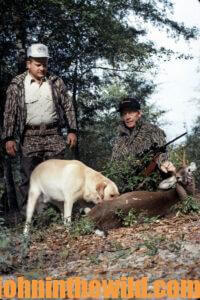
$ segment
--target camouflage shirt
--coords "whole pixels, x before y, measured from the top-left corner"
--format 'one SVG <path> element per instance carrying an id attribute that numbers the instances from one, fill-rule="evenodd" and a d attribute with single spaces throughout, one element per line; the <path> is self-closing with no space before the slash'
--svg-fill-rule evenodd
<path id="1" fill-rule="evenodd" d="M 21 139 L 23 135 L 26 122 L 27 115 L 27 111 L 25 103 L 25 89 L 24 82 L 27 72 L 24 73 L 15 77 L 11 82 L 8 88 L 7 93 L 7 98 L 5 107 L 4 118 L 4 124 L 2 137 L 3 141 L 12 140 L 17 136 Z M 65 85 L 62 79 L 53 75 L 49 75 L 51 76 L 47 76 L 48 81 L 51 87 L 52 92 L 52 96 L 59 122 L 58 126 L 61 128 L 68 127 L 68 132 L 75 132 L 77 127 L 76 126 L 76 121 L 74 109 L 73 104 L 71 98 L 68 93 Z"/>
<path id="2" fill-rule="evenodd" d="M 122 121 L 119 126 L 118 131 L 118 135 L 116 139 L 113 147 L 112 156 L 112 160 L 117 160 L 130 155 L 136 158 L 147 151 L 155 144 L 158 146 L 163 146 L 166 142 L 166 136 L 163 130 L 153 124 L 147 123 L 140 119 L 136 124 L 136 126 L 131 130 L 126 127 Z M 167 154 L 160 156 L 159 162 L 163 161 L 167 159 Z"/>

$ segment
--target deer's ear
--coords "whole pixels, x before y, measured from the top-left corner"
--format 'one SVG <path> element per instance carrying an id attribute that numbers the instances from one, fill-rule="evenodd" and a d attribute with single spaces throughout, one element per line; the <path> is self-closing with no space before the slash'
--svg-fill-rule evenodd
<path id="1" fill-rule="evenodd" d="M 191 162 L 188 168 L 190 172 L 192 172 L 196 171 L 197 167 L 195 162 Z"/>
<path id="2" fill-rule="evenodd" d="M 177 182 L 176 175 L 175 177 L 174 175 L 164 180 L 160 183 L 158 188 L 164 190 L 169 189 Z"/>

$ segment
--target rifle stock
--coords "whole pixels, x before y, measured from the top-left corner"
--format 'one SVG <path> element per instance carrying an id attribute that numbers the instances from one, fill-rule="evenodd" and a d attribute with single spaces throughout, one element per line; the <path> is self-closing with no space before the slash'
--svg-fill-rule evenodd
<path id="1" fill-rule="evenodd" d="M 182 137 L 188 133 L 186 132 L 184 133 L 170 141 L 164 145 L 155 149 L 154 152 L 155 154 L 152 160 L 146 168 L 142 171 L 141 175 L 147 177 L 154 171 L 157 165 L 157 160 L 160 154 L 165 152 L 166 151 L 166 147 L 169 145 Z"/>
<path id="2" fill-rule="evenodd" d="M 161 153 L 157 153 L 152 160 L 148 166 L 143 170 L 142 175 L 146 177 L 150 175 L 155 169 L 157 165 L 157 160 L 160 154 Z"/>

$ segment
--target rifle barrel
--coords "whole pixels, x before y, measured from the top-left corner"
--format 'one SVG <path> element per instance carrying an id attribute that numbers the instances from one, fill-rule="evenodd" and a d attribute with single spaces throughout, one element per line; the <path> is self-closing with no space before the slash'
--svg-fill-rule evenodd
<path id="1" fill-rule="evenodd" d="M 188 133 L 186 132 L 184 133 L 170 141 L 166 144 L 165 143 L 165 147 L 166 147 L 170 144 L 182 137 Z"/>

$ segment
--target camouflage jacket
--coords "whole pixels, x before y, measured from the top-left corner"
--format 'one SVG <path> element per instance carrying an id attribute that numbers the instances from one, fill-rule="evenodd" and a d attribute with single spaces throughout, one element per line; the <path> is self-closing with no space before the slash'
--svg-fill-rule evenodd
<path id="1" fill-rule="evenodd" d="M 7 90 L 7 98 L 5 106 L 4 117 L 4 125 L 3 130 L 2 137 L 3 141 L 12 140 L 17 136 L 21 139 L 23 135 L 26 122 L 27 112 L 25 102 L 25 93 L 24 80 L 28 72 L 24 72 L 24 73 L 15 77 L 11 82 Z M 68 132 L 76 132 L 77 127 L 76 124 L 75 112 L 71 98 L 68 93 L 65 85 L 62 79 L 53 75 L 47 76 L 52 90 L 52 96 L 55 106 L 58 117 L 59 123 L 59 128 L 68 127 Z"/>
<path id="2" fill-rule="evenodd" d="M 119 126 L 118 131 L 118 135 L 116 139 L 113 147 L 112 156 L 112 160 L 117 160 L 130 155 L 136 158 L 150 149 L 155 143 L 159 146 L 163 146 L 166 142 L 166 136 L 163 130 L 153 124 L 147 123 L 140 119 L 136 124 L 136 125 L 131 132 L 128 128 L 127 129 L 122 121 Z M 158 164 L 167 159 L 167 154 L 162 154 L 159 159 Z"/>

